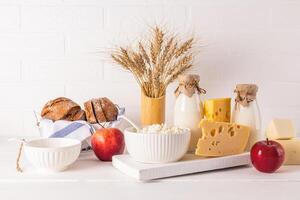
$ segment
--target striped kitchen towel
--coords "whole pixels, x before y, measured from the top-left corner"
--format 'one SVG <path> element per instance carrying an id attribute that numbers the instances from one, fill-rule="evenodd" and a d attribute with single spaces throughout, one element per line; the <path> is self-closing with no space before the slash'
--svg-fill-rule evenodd
<path id="1" fill-rule="evenodd" d="M 92 124 L 92 125 L 85 121 L 80 120 L 78 121 L 74 121 L 72 122 L 63 120 L 53 121 L 48 119 L 44 119 L 36 116 L 37 117 L 37 121 L 39 132 L 42 137 L 65 137 L 70 138 L 77 139 L 83 142 L 83 143 L 83 147 L 85 142 L 86 144 L 86 141 L 89 145 L 90 143 L 89 139 L 95 130 L 99 129 L 103 126 L 108 128 L 109 127 L 117 127 L 121 120 L 119 117 L 125 114 L 125 108 L 119 108 L 119 111 L 117 120 L 110 122 L 106 122 L 101 124 L 102 126 L 98 124 Z"/>
<path id="2" fill-rule="evenodd" d="M 56 137 L 64 137 L 76 139 L 83 141 L 90 137 L 93 131 L 91 125 L 84 121 L 76 121 L 72 122 L 63 120 L 59 120 L 54 122 L 52 120 L 46 119 L 42 119 L 39 123 L 39 131 L 41 136 L 43 137 L 47 137 L 51 138 Z"/>

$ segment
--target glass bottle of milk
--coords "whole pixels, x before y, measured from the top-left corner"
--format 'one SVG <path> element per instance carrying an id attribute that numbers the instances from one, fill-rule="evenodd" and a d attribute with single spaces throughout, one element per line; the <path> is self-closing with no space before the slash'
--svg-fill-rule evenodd
<path id="1" fill-rule="evenodd" d="M 195 151 L 197 144 L 198 140 L 201 136 L 201 130 L 199 126 L 200 121 L 203 117 L 203 104 L 200 98 L 201 93 L 205 94 L 206 92 L 205 90 L 199 87 L 199 83 L 200 79 L 198 75 L 192 74 L 188 74 L 186 75 L 182 75 L 178 77 L 179 81 L 179 85 L 175 91 L 176 98 L 174 112 L 174 125 L 180 127 L 189 128 L 191 131 L 191 138 L 189 148 L 189 152 Z"/>
<path id="2" fill-rule="evenodd" d="M 236 93 L 235 104 L 234 109 L 232 115 L 232 122 L 245 125 L 251 128 L 249 139 L 245 150 L 250 151 L 254 143 L 259 140 L 262 139 L 261 130 L 261 117 L 259 107 L 256 99 L 256 95 L 258 90 L 258 86 L 254 84 L 237 84 L 234 92 Z"/>

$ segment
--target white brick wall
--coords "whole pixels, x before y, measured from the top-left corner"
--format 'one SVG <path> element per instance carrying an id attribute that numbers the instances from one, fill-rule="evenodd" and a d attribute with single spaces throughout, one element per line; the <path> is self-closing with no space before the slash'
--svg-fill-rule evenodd
<path id="1" fill-rule="evenodd" d="M 21 6 L 21 30 L 31 32 L 70 32 L 82 30 L 88 30 L 93 31 L 101 29 L 103 25 L 103 7 L 87 6 L 61 6 Z"/>
<path id="2" fill-rule="evenodd" d="M 233 90 L 236 83 L 255 82 L 260 86 L 258 97 L 262 112 L 264 127 L 272 117 L 289 117 L 294 119 L 299 131 L 300 125 L 300 2 L 292 0 L 225 0 L 221 1 L 211 0 L 0 0 L 0 90 L 1 94 L 0 103 L 0 135 L 37 135 L 32 110 L 39 110 L 47 100 L 60 96 L 67 96 L 81 103 L 90 98 L 100 96 L 107 96 L 117 103 L 127 108 L 128 116 L 138 121 L 139 109 L 139 89 L 131 75 L 109 61 L 109 49 L 119 44 L 127 44 L 141 38 L 150 24 L 163 24 L 183 35 L 187 33 L 195 34 L 202 47 L 195 66 L 191 71 L 201 75 L 201 84 L 208 92 L 205 98 L 228 96 L 233 96 Z M 172 84 L 168 91 L 168 121 L 172 122 L 172 111 L 174 100 L 173 91 L 177 84 Z"/>

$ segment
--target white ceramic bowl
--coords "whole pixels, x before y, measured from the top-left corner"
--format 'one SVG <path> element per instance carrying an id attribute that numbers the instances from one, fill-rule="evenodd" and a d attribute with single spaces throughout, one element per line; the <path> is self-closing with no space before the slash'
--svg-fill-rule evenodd
<path id="1" fill-rule="evenodd" d="M 64 170 L 74 162 L 75 162 L 79 155 L 81 150 L 81 142 L 78 140 L 66 138 L 44 138 L 42 139 L 38 139 L 32 140 L 24 144 L 24 151 L 27 158 L 34 167 L 39 171 L 60 171 Z"/>
<path id="2" fill-rule="evenodd" d="M 177 161 L 181 159 L 187 152 L 190 140 L 191 134 L 189 129 L 184 129 L 182 133 L 173 133 L 169 134 L 155 133 L 137 133 L 133 127 L 125 129 L 124 133 L 126 146 L 127 150 L 132 158 L 138 162 L 149 163 L 164 163 Z"/>

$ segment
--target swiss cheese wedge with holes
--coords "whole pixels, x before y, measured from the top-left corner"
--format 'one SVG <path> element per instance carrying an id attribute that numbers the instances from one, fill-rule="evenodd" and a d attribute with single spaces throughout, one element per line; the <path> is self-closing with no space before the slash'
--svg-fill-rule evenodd
<path id="1" fill-rule="evenodd" d="M 210 157 L 214 157 L 230 155 L 237 154 L 244 152 L 249 136 L 250 132 L 250 128 L 246 126 L 232 123 L 222 122 L 216 122 L 209 120 L 204 119 L 200 122 L 200 126 L 202 129 L 202 137 L 198 140 L 197 147 L 195 154 L 201 156 Z"/>

